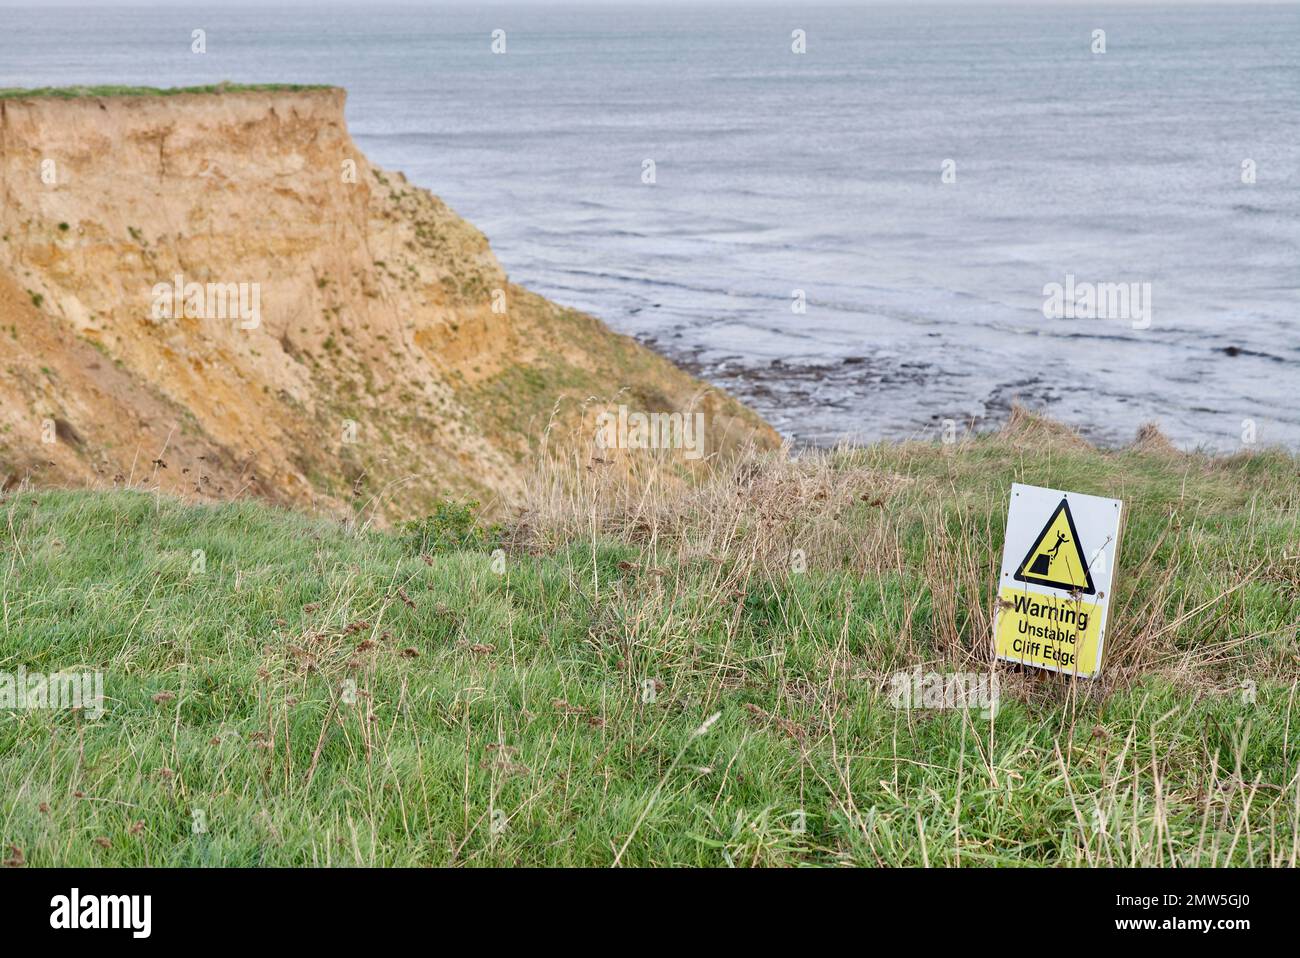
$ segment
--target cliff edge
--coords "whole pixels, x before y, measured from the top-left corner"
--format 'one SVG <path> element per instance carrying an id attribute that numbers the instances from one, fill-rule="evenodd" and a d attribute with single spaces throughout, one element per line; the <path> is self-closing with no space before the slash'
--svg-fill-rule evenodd
<path id="1" fill-rule="evenodd" d="M 620 403 L 644 411 L 701 411 L 708 453 L 726 454 L 744 444 L 775 445 L 778 436 L 753 413 L 591 317 L 559 306 L 510 283 L 483 235 L 430 193 L 369 164 L 347 133 L 341 89 L 323 88 L 108 96 L 11 96 L 0 98 L 0 485 L 156 482 L 163 490 L 201 496 L 253 495 L 290 504 L 341 508 L 366 501 L 390 517 L 418 514 L 434 496 L 455 495 L 508 503 L 522 491 L 525 466 L 543 448 L 590 440 L 592 411 Z"/>

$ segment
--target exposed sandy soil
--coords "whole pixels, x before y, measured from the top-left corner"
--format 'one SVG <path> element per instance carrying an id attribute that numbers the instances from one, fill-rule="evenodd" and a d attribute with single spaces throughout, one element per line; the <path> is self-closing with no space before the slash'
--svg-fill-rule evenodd
<path id="1" fill-rule="evenodd" d="M 778 437 L 751 412 L 591 317 L 562 308 L 510 283 L 483 235 L 431 194 L 369 164 L 346 132 L 343 90 L 293 91 L 0 100 L 0 484 L 156 483 L 164 490 L 202 496 L 247 495 L 340 511 L 366 504 L 387 518 L 418 514 L 436 495 L 471 496 L 504 505 L 522 494 L 524 472 L 544 442 L 550 454 L 589 440 L 594 411 L 620 402 L 642 410 L 703 410 L 709 451 L 726 454 L 749 440 L 772 446 Z M 179 277 L 183 283 L 245 284 L 245 315 L 222 315 L 216 299 L 195 310 L 158 309 L 156 287 Z"/>

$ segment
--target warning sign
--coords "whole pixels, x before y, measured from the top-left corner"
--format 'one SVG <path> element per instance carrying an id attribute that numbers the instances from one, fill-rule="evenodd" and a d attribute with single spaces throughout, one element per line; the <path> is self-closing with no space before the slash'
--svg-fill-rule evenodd
<path id="1" fill-rule="evenodd" d="M 1088 678 L 1100 672 L 1110 600 L 1112 576 L 1118 551 L 1122 509 L 1121 501 L 1018 484 L 1013 485 L 999 585 L 994 631 L 995 653 L 999 658 Z"/>
<path id="2" fill-rule="evenodd" d="M 1079 542 L 1079 536 L 1067 498 L 1062 498 L 1015 574 L 1015 579 L 1069 591 L 1077 590 L 1088 596 L 1096 593 L 1090 572 L 1088 561 L 1083 555 Z"/>

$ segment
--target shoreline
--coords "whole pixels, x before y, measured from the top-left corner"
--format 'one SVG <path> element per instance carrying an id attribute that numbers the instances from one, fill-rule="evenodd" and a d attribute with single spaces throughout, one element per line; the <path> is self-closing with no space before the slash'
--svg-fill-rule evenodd
<path id="1" fill-rule="evenodd" d="M 710 362 L 700 358 L 706 347 L 673 348 L 653 335 L 631 335 L 642 344 L 689 374 L 724 390 L 769 423 L 793 448 L 826 451 L 844 447 L 867 448 L 879 444 L 944 441 L 950 418 L 957 441 L 999 433 L 1020 413 L 1028 413 L 1071 432 L 1098 450 L 1113 451 L 1160 444 L 1182 455 L 1219 459 L 1263 451 L 1300 455 L 1300 451 L 1282 443 L 1241 444 L 1235 449 L 1204 444 L 1188 447 L 1180 446 L 1166 435 L 1158 419 L 1137 424 L 1129 438 L 1114 437 L 1060 418 L 1043 405 L 1026 403 L 1005 389 L 998 389 L 984 404 L 995 413 L 961 418 L 932 415 L 933 424 L 909 433 L 863 436 L 802 434 L 788 425 L 794 417 L 775 405 L 790 397 L 806 400 L 812 387 L 829 382 L 844 389 L 860 385 L 878 386 L 887 376 L 892 384 L 905 384 L 921 390 L 927 384 L 923 376 L 882 361 L 862 356 L 848 356 L 837 362 L 787 362 L 777 359 L 765 366 L 736 363 L 731 356 Z"/>

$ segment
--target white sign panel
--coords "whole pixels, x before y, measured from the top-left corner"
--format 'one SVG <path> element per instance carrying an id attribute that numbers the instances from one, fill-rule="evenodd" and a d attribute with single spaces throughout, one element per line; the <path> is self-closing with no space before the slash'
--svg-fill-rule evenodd
<path id="1" fill-rule="evenodd" d="M 1087 678 L 1096 677 L 1101 668 L 1122 519 L 1122 503 L 1118 500 L 1025 485 L 1013 483 L 1002 563 L 999 575 L 994 635 L 997 658 Z"/>

